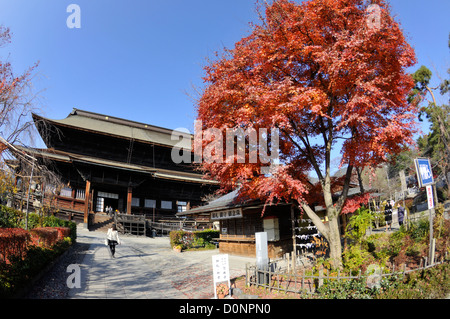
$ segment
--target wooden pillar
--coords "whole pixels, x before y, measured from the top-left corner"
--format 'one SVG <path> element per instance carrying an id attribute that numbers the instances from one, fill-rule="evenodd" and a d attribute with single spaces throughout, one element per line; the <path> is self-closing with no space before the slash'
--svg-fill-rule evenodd
<path id="1" fill-rule="evenodd" d="M 71 199 L 71 209 L 73 210 L 75 205 L 76 191 L 76 189 L 72 188 Z"/>
<path id="2" fill-rule="evenodd" d="M 88 179 L 86 182 L 85 198 L 84 215 L 84 223 L 87 229 L 88 226 L 89 212 L 90 188 L 91 188 L 91 183 Z"/>
<path id="3" fill-rule="evenodd" d="M 127 202 L 127 206 L 126 210 L 127 214 L 131 214 L 131 210 L 132 196 L 132 187 L 128 187 Z"/>

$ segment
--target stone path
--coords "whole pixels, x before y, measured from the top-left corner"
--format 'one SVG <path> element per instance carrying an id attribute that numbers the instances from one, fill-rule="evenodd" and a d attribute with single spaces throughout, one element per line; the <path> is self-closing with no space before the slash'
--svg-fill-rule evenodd
<path id="1" fill-rule="evenodd" d="M 169 239 L 162 237 L 153 238 L 130 236 L 122 236 L 123 244 L 116 247 L 116 258 L 110 258 L 108 247 L 104 245 L 105 232 L 90 232 L 86 230 L 78 229 L 77 242 L 90 245 L 83 259 L 79 266 L 81 271 L 81 283 L 80 288 L 72 288 L 69 293 L 69 298 L 104 298 L 136 299 L 140 298 L 153 299 L 178 299 L 182 298 L 197 299 L 207 299 L 214 298 L 212 270 L 212 256 L 220 252 L 216 250 L 176 253 L 170 249 Z M 249 262 L 254 263 L 256 259 L 229 255 L 230 277 L 237 277 L 245 274 L 245 264 Z M 68 278 L 71 273 L 67 273 Z"/>

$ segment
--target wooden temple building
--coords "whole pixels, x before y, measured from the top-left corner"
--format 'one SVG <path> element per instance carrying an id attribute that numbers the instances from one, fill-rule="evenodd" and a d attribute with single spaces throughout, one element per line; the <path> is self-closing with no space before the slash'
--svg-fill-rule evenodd
<path id="1" fill-rule="evenodd" d="M 300 226 L 303 222 L 300 218 L 300 214 L 297 206 L 286 203 L 282 203 L 275 205 L 266 206 L 263 216 L 262 214 L 264 203 L 258 200 L 242 200 L 238 199 L 238 189 L 223 196 L 209 202 L 205 205 L 182 212 L 177 213 L 178 216 L 188 216 L 194 218 L 210 218 L 220 231 L 219 246 L 220 253 L 254 257 L 256 256 L 256 250 L 255 233 L 260 232 L 267 232 L 268 244 L 268 254 L 269 258 L 277 258 L 293 251 L 293 247 L 298 243 L 297 234 Z"/>
<path id="2" fill-rule="evenodd" d="M 201 198 L 217 189 L 217 182 L 203 179 L 201 174 L 194 169 L 193 164 L 177 164 L 172 161 L 171 154 L 175 144 L 180 145 L 179 140 L 172 140 L 172 130 L 151 125 L 77 109 L 73 110 L 64 120 L 54 120 L 33 114 L 33 119 L 36 127 L 47 147 L 46 149 L 26 148 L 21 147 L 20 150 L 36 158 L 61 177 L 64 187 L 56 191 L 56 200 L 58 209 L 72 212 L 83 213 L 85 225 L 89 224 L 89 215 L 98 212 L 105 212 L 107 208 L 128 214 L 144 215 L 149 219 L 156 221 L 166 218 L 175 218 L 175 214 L 202 204 Z M 188 133 L 187 144 L 182 146 L 185 151 L 192 151 L 193 136 Z M 44 185 L 46 189 L 56 185 Z"/>
<path id="3" fill-rule="evenodd" d="M 239 199 L 238 190 L 233 191 L 206 204 L 186 211 L 177 213 L 178 216 L 203 219 L 209 218 L 220 232 L 219 245 L 220 253 L 252 257 L 256 257 L 256 248 L 255 233 L 262 232 L 267 232 L 268 242 L 268 258 L 278 258 L 295 250 L 296 254 L 311 252 L 315 257 L 323 257 L 329 253 L 327 241 L 320 233 L 306 214 L 301 214 L 296 203 L 281 203 L 266 206 L 263 214 L 264 203 L 259 200 L 251 200 Z M 325 208 L 315 203 L 313 206 L 316 213 L 324 223 L 328 222 L 326 215 Z M 357 182 L 350 182 L 351 187 L 348 194 L 349 198 L 360 194 L 360 188 Z M 342 190 L 341 182 L 336 182 L 333 186 L 333 196 L 337 198 Z M 344 234 L 348 215 L 340 215 L 340 221 L 341 233 Z M 334 175 L 337 179 L 342 175 L 342 171 Z"/>

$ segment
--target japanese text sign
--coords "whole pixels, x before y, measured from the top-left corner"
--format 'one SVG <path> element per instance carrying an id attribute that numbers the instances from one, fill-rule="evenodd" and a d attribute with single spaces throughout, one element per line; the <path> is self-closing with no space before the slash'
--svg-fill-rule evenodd
<path id="1" fill-rule="evenodd" d="M 429 159 L 425 158 L 420 158 L 415 160 L 416 171 L 418 178 L 419 187 L 422 187 L 433 184 L 434 181 L 432 171 L 431 165 Z"/>

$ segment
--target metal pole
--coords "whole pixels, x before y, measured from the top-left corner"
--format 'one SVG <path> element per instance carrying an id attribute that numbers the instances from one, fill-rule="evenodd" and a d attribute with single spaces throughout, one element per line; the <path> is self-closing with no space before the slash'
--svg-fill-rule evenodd
<path id="1" fill-rule="evenodd" d="M 429 256 L 430 264 L 433 263 L 434 252 L 433 243 L 434 234 L 433 233 L 433 218 L 435 211 L 435 207 L 436 203 L 434 203 L 432 208 L 430 209 L 429 210 Z M 433 194 L 435 191 L 435 183 L 433 183 L 433 188 L 432 186 Z M 433 195 L 431 199 L 433 202 L 434 200 Z"/>

